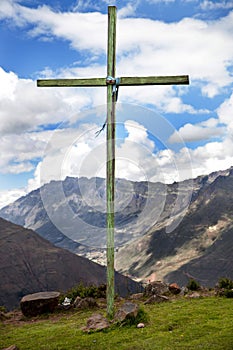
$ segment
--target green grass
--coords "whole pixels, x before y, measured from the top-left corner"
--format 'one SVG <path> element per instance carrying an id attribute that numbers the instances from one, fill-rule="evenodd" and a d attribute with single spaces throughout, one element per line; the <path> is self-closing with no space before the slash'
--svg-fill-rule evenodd
<path id="1" fill-rule="evenodd" d="M 61 318 L 54 317 L 24 324 L 13 325 L 0 323 L 0 349 L 15 344 L 22 350 L 56 350 L 82 349 L 113 350 L 153 350 L 174 350 L 179 349 L 188 350 L 195 349 L 210 350 L 214 349 L 233 350 L 233 299 L 211 297 L 191 300 L 182 299 L 160 304 L 142 306 L 148 315 L 149 321 L 144 329 L 138 329 L 134 326 L 119 327 L 115 326 L 107 331 L 88 334 L 84 333 L 80 328 L 86 325 L 86 320 L 94 312 L 86 311 L 63 314 Z"/>

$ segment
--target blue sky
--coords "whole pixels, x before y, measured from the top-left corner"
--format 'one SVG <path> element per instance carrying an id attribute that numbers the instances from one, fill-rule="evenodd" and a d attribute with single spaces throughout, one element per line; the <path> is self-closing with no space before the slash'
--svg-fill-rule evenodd
<path id="1" fill-rule="evenodd" d="M 105 176 L 105 131 L 95 138 L 95 133 L 105 121 L 106 90 L 102 88 L 75 89 L 71 88 L 36 88 L 36 78 L 106 77 L 107 5 L 116 5 L 118 9 L 117 30 L 117 76 L 181 75 L 187 73 L 190 77 L 190 86 L 120 87 L 117 114 L 118 127 L 117 138 L 117 176 L 135 180 L 143 180 L 173 182 L 233 166 L 233 93 L 233 1 L 189 0 L 85 1 L 63 0 L 1 0 L 0 5 L 0 139 L 1 147 L 0 170 L 0 207 L 53 179 L 59 179 L 68 176 Z"/>

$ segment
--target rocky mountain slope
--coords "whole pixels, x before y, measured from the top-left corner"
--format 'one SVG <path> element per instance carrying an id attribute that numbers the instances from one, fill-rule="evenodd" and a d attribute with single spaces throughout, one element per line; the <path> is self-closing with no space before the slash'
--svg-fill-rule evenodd
<path id="1" fill-rule="evenodd" d="M 222 265 L 226 259 L 231 261 L 232 257 L 230 250 L 226 256 L 220 258 L 220 248 L 232 243 L 232 190 L 233 168 L 194 179 L 168 185 L 160 183 L 134 182 L 121 179 L 116 180 L 116 224 L 115 235 L 116 257 L 116 268 L 121 272 L 144 280 L 155 279 L 175 280 L 184 285 L 189 277 L 200 278 L 206 285 L 213 285 L 220 274 L 233 277 L 228 264 Z M 105 242 L 106 236 L 105 225 L 106 219 L 105 206 L 105 180 L 98 178 L 72 178 L 68 177 L 63 181 L 53 181 L 19 199 L 10 205 L 0 210 L 0 216 L 13 222 L 34 230 L 40 235 L 55 244 L 97 261 L 105 261 Z M 208 261 L 209 267 L 208 273 L 203 267 Z M 219 267 L 219 273 L 215 274 L 217 263 Z"/>
<path id="2" fill-rule="evenodd" d="M 97 285 L 106 283 L 106 268 L 65 250 L 54 246 L 34 232 L 0 218 L 0 306 L 4 306 L 11 309 L 19 306 L 19 302 L 23 295 L 41 291 L 53 291 L 51 290 L 65 291 L 82 282 L 84 285 L 93 284 Z M 118 294 L 124 296 L 131 292 L 137 292 L 141 290 L 141 286 L 137 283 L 124 276 L 116 273 L 115 277 L 116 291 Z"/>
<path id="3" fill-rule="evenodd" d="M 214 181 L 209 181 L 209 177 L 199 178 L 202 182 L 201 186 L 198 193 L 194 195 L 188 210 L 184 218 L 178 227 L 172 232 L 166 232 L 166 221 L 156 225 L 144 236 L 125 246 L 120 249 L 117 256 L 117 267 L 120 272 L 128 272 L 133 275 L 145 279 L 162 279 L 168 282 L 172 282 L 176 281 L 182 285 L 186 285 L 189 279 L 193 278 L 197 280 L 203 285 L 212 286 L 222 277 L 233 278 L 233 249 L 233 168 L 225 172 L 215 174 Z"/>

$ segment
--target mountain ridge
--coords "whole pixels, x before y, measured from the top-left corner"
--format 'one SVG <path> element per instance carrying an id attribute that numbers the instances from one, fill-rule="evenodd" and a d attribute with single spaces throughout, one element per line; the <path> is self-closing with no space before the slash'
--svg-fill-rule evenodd
<path id="1" fill-rule="evenodd" d="M 232 222 L 231 213 L 233 166 L 231 168 L 170 185 L 159 183 L 136 182 L 120 179 L 116 179 L 116 227 L 115 232 L 116 260 L 116 270 L 142 280 L 157 279 L 175 280 L 183 284 L 187 282 L 188 274 L 192 275 L 190 262 L 205 261 L 204 256 L 213 249 L 221 238 L 223 232 L 228 231 L 231 242 Z M 105 247 L 103 243 L 106 238 L 105 222 L 106 218 L 105 207 L 105 180 L 100 178 L 80 179 L 67 177 L 64 181 L 53 181 L 19 199 L 13 203 L 0 210 L 0 216 L 18 223 L 24 224 L 55 244 L 85 257 L 105 263 Z M 215 283 L 215 279 L 212 273 L 211 279 L 200 277 L 211 285 Z M 168 231 L 172 214 L 175 224 L 174 229 Z M 211 253 L 211 266 L 214 271 L 213 256 L 218 257 Z M 50 213 L 55 219 L 55 225 L 50 218 Z M 68 233 L 68 237 L 63 233 L 63 229 Z M 194 275 L 198 278 L 199 274 L 195 271 Z M 58 193 L 63 191 L 61 199 Z M 172 275 L 174 271 L 178 271 L 176 275 Z M 176 228 L 176 219 L 179 224 Z M 59 224 L 62 230 L 58 230 Z"/>

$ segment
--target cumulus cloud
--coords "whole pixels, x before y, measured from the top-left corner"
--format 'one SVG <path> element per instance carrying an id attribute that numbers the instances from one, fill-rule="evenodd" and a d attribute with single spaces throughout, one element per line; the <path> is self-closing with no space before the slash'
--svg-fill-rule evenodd
<path id="1" fill-rule="evenodd" d="M 80 111 L 106 102 L 105 89 L 74 89 L 38 88 L 32 79 L 21 79 L 13 72 L 7 72 L 0 68 L 0 133 L 1 159 L 0 164 L 2 173 L 17 173 L 32 170 L 34 163 L 43 158 L 43 153 L 46 148 L 45 159 L 37 164 L 34 176 L 29 182 L 26 191 L 40 186 L 43 182 L 67 176 L 105 176 L 105 136 L 103 132 L 97 139 L 93 135 L 98 128 L 97 123 L 84 126 L 77 134 L 77 129 L 58 130 L 55 137 L 51 132 L 42 131 L 43 125 L 57 123 L 69 120 L 75 115 L 79 118 Z M 118 60 L 117 71 L 119 76 L 170 75 L 190 74 L 191 85 L 200 90 L 204 95 L 211 99 L 233 83 L 233 77 L 230 70 L 233 60 L 233 10 L 225 17 L 210 21 L 187 18 L 171 23 L 142 18 L 131 18 L 138 3 L 130 2 L 118 12 L 117 40 Z M 183 148 L 176 152 L 170 149 L 154 152 L 154 144 L 149 138 L 147 128 L 133 121 L 124 123 L 128 136 L 117 145 L 117 176 L 139 180 L 163 181 L 168 182 L 179 181 L 190 176 L 190 158 L 192 162 L 192 171 L 194 176 L 231 166 L 233 162 L 232 145 L 233 126 L 232 122 L 233 94 L 217 109 L 218 119 L 210 118 L 205 122 L 194 124 L 186 124 L 170 137 L 170 142 L 179 142 L 181 136 L 184 141 L 193 141 L 206 140 L 208 144 L 188 152 Z M 55 72 L 48 67 L 40 73 L 41 77 L 79 77 L 106 76 L 106 66 L 98 61 L 104 62 L 107 40 L 107 15 L 99 12 L 80 13 L 78 7 L 72 12 L 57 12 L 45 5 L 37 8 L 28 8 L 13 0 L 0 0 L 0 19 L 5 19 L 15 25 L 25 29 L 32 38 L 47 40 L 60 39 L 68 41 L 72 47 L 80 53 L 89 53 L 87 61 L 78 62 L 72 67 L 61 68 Z M 190 87 L 155 86 L 154 87 L 120 87 L 119 101 L 150 105 L 166 113 L 201 113 L 209 111 L 199 110 L 183 100 Z M 203 9 L 229 8 L 230 2 L 202 1 Z M 222 141 L 210 142 L 213 137 L 221 137 Z M 177 167 L 183 171 L 174 171 Z M 149 0 L 154 3 L 160 0 Z"/>
<path id="2" fill-rule="evenodd" d="M 200 8 L 203 10 L 208 10 L 225 9 L 232 9 L 233 7 L 233 1 L 229 0 L 213 1 L 208 0 L 204 0 L 200 5 Z"/>
<path id="3" fill-rule="evenodd" d="M 144 18 L 119 18 L 117 36 L 119 60 L 118 69 L 121 75 L 151 75 L 156 74 L 160 75 L 189 74 L 193 84 L 198 84 L 204 94 L 211 98 L 220 93 L 222 88 L 229 85 L 233 79 L 228 68 L 233 59 L 232 33 L 233 29 L 233 11 L 226 17 L 211 21 L 207 21 L 190 18 L 185 18 L 175 23 L 166 23 Z M 107 16 L 98 12 L 85 13 L 73 12 L 56 12 L 46 6 L 32 9 L 4 0 L 0 5 L 0 17 L 13 19 L 16 25 L 32 24 L 33 28 L 29 34 L 35 37 L 55 37 L 69 41 L 71 46 L 77 50 L 87 50 L 95 56 L 104 55 L 106 50 L 107 30 Z"/>
<path id="4" fill-rule="evenodd" d="M 0 128 L 0 134 L 5 134 L 14 133 L 18 134 L 25 131 L 37 129 L 39 125 L 57 123 L 70 118 L 75 114 L 78 114 L 83 107 L 92 103 L 86 91 L 81 90 L 74 96 L 74 91 L 70 91 L 73 89 L 60 89 L 38 88 L 37 89 L 35 81 L 28 79 L 20 79 L 14 72 L 6 72 L 0 66 L 0 117 L 1 121 Z"/>
<path id="5" fill-rule="evenodd" d="M 24 189 L 13 189 L 9 190 L 0 190 L 0 209 L 13 202 L 19 198 L 27 194 L 27 191 Z"/>
<path id="6" fill-rule="evenodd" d="M 218 137 L 222 135 L 226 132 L 226 128 L 218 126 L 218 119 L 212 118 L 211 118 L 206 121 L 202 122 L 198 124 L 192 124 L 188 123 L 183 126 L 176 132 L 172 134 L 169 140 L 172 143 L 180 142 L 180 138 L 185 142 L 191 142 L 196 141 L 207 140 L 207 141 L 214 137 Z"/>
<path id="7" fill-rule="evenodd" d="M 9 173 L 15 174 L 20 173 L 31 171 L 34 167 L 33 162 L 42 157 L 45 148 L 50 135 L 51 135 L 51 131 L 47 131 L 41 132 L 18 134 L 9 134 L 5 135 L 0 138 L 0 147 L 1 151 L 0 166 L 0 173 L 4 174 Z"/>
<path id="8" fill-rule="evenodd" d="M 219 107 L 217 110 L 218 115 L 220 122 L 226 125 L 227 125 L 228 131 L 231 137 L 233 136 L 233 94 L 231 94 L 230 98 L 225 100 Z"/>

